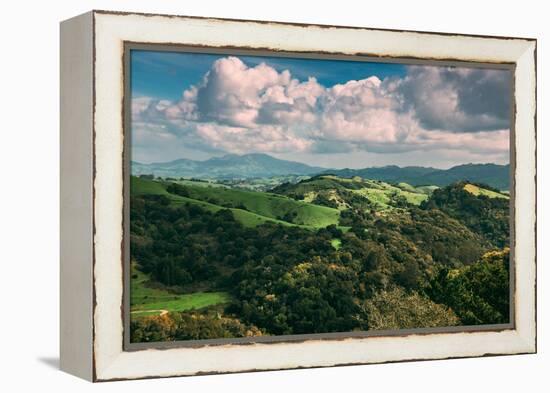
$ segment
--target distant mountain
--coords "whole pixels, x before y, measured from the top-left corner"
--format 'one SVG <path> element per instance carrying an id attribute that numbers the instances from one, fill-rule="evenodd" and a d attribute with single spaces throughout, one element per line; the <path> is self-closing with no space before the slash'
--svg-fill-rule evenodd
<path id="1" fill-rule="evenodd" d="M 405 182 L 411 184 L 410 179 L 416 179 L 434 172 L 438 171 L 438 169 L 427 167 L 414 166 L 402 167 L 391 165 L 390 166 L 378 167 L 373 167 L 361 169 L 349 169 L 349 168 L 338 170 L 328 170 L 324 172 L 336 175 L 340 177 L 346 177 L 350 178 L 356 176 L 366 179 L 380 180 L 383 181 L 393 183 Z"/>
<path id="2" fill-rule="evenodd" d="M 203 161 L 180 159 L 168 162 L 145 164 L 137 162 L 131 162 L 131 171 L 133 175 L 150 174 L 162 177 L 190 177 L 215 179 L 256 178 L 295 175 L 301 176 L 305 175 L 310 176 L 318 174 L 332 174 L 342 177 L 350 178 L 356 176 L 366 179 L 379 180 L 392 183 L 408 183 L 414 186 L 433 185 L 443 187 L 458 181 L 467 181 L 487 184 L 500 190 L 509 190 L 509 165 L 485 164 L 468 164 L 456 166 L 446 170 L 427 167 L 416 166 L 400 167 L 394 165 L 381 167 L 373 167 L 361 169 L 329 169 L 311 166 L 302 163 L 278 159 L 266 154 L 249 154 L 243 155 L 229 154 L 221 157 L 216 157 Z"/>
<path id="3" fill-rule="evenodd" d="M 408 167 L 388 166 L 357 169 L 328 170 L 324 172 L 332 174 L 342 177 L 349 177 L 358 176 L 362 178 L 378 180 L 394 183 L 405 182 L 414 186 L 429 185 L 436 185 L 442 187 L 458 181 L 467 181 L 487 184 L 500 190 L 508 190 L 510 186 L 510 169 L 509 165 L 486 164 L 466 164 L 453 167 L 445 170 L 426 167 L 422 167 L 412 166 Z"/>
<path id="4" fill-rule="evenodd" d="M 289 175 L 311 175 L 325 171 L 325 168 L 318 167 L 314 167 L 301 163 L 291 161 L 281 160 L 265 154 L 251 154 L 241 155 L 229 154 L 221 157 L 216 157 L 203 161 L 198 161 L 186 159 L 180 159 L 173 161 L 162 163 L 158 163 L 144 164 L 136 162 L 131 162 L 131 170 L 133 175 L 150 174 L 163 177 L 189 177 L 217 179 L 271 177 Z"/>

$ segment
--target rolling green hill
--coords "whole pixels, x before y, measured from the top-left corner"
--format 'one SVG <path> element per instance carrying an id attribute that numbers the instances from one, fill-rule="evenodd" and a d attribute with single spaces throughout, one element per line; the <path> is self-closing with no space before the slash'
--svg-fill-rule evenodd
<path id="1" fill-rule="evenodd" d="M 464 190 L 476 196 L 482 195 L 486 196 L 490 198 L 498 198 L 509 199 L 509 196 L 505 194 L 484 188 L 477 185 L 471 184 L 465 184 L 464 186 Z"/>
<path id="2" fill-rule="evenodd" d="M 337 210 L 323 206 L 319 206 L 308 203 L 296 201 L 290 198 L 275 194 L 234 189 L 225 189 L 202 187 L 186 186 L 190 198 L 203 201 L 207 201 L 213 204 L 234 208 L 238 208 L 266 217 L 283 221 L 291 222 L 295 224 L 316 227 L 324 227 L 337 222 L 339 215 Z"/>
<path id="3" fill-rule="evenodd" d="M 297 200 L 324 205 L 340 209 L 355 208 L 382 211 L 389 210 L 407 203 L 417 205 L 428 199 L 431 189 L 424 188 L 418 189 L 406 183 L 401 183 L 394 185 L 381 181 L 365 179 L 359 177 L 349 178 L 342 178 L 332 175 L 322 175 L 294 184 L 287 183 L 273 189 L 273 192 L 288 196 Z"/>
<path id="4" fill-rule="evenodd" d="M 130 191 L 131 195 L 164 195 L 170 197 L 170 194 L 166 190 L 162 183 L 155 181 L 143 178 L 137 177 L 132 176 L 130 180 Z"/>
<path id="5" fill-rule="evenodd" d="M 428 195 L 424 192 L 417 190 L 412 186 L 406 183 L 399 183 L 399 186 L 395 186 L 384 182 L 377 182 L 366 180 L 363 188 L 355 191 L 355 192 L 365 196 L 371 200 L 376 202 L 382 209 L 390 209 L 395 203 L 397 198 L 404 198 L 409 203 L 415 205 L 420 205 L 420 203 L 428 198 Z"/>
<path id="6" fill-rule="evenodd" d="M 175 204 L 187 203 L 196 204 L 212 212 L 227 208 L 232 211 L 236 219 L 246 226 L 255 226 L 267 222 L 278 223 L 284 225 L 295 225 L 313 228 L 319 228 L 338 223 L 340 214 L 338 210 L 333 208 L 297 201 L 287 197 L 276 194 L 218 187 L 211 187 L 189 181 L 179 187 L 169 186 L 174 183 L 150 180 L 136 177 L 131 177 L 131 191 L 133 195 L 153 194 L 166 196 Z M 174 192 L 168 192 L 168 188 Z"/>

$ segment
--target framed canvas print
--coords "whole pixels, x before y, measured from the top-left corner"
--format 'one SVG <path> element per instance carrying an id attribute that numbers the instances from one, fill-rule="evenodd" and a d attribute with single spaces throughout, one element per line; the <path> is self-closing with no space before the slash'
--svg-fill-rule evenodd
<path id="1" fill-rule="evenodd" d="M 61 23 L 61 369 L 92 381 L 112 380 L 528 353 L 536 352 L 536 43 L 534 39 L 480 36 L 94 11 Z"/>

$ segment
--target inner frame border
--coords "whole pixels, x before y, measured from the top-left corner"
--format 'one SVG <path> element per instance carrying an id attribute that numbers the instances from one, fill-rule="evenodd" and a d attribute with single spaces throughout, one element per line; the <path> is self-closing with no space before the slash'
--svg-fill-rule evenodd
<path id="1" fill-rule="evenodd" d="M 406 57 L 379 56 L 358 54 L 354 55 L 332 52 L 305 51 L 301 52 L 231 46 L 209 46 L 172 43 L 154 43 L 123 41 L 122 75 L 123 91 L 122 109 L 123 127 L 123 239 L 122 243 L 123 303 L 121 310 L 123 325 L 123 351 L 136 351 L 149 349 L 198 348 L 209 346 L 262 344 L 279 343 L 299 343 L 311 340 L 338 340 L 354 338 L 383 337 L 404 337 L 412 335 L 424 335 L 442 333 L 497 332 L 516 329 L 515 310 L 516 306 L 515 291 L 516 274 L 515 247 L 516 234 L 515 230 L 516 160 L 515 147 L 516 143 L 515 122 L 516 111 L 515 88 L 515 74 L 516 64 L 511 62 L 483 62 Z M 130 343 L 130 217 L 131 136 L 131 50 L 147 50 L 152 51 L 245 56 L 295 58 L 296 59 L 337 60 L 376 63 L 386 63 L 410 65 L 424 65 L 498 69 L 511 71 L 510 84 L 510 138 L 509 142 L 510 168 L 510 264 L 509 268 L 510 276 L 509 294 L 510 314 L 508 323 L 496 324 L 390 330 L 341 332 L 236 338 L 229 338 L 141 343 Z"/>

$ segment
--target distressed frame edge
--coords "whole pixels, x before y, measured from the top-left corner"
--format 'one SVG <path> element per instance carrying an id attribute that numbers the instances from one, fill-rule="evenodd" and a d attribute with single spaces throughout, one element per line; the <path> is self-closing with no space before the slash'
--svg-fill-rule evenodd
<path id="1" fill-rule="evenodd" d="M 516 338 L 521 342 L 523 350 L 508 354 L 531 353 L 536 352 L 536 311 L 534 318 L 534 332 L 525 332 L 523 328 L 521 331 L 526 334 L 521 334 Z M 189 374 L 180 373 L 165 375 L 158 375 L 130 377 L 109 377 L 105 378 L 100 375 L 99 378 L 95 375 L 94 380 L 100 381 L 107 380 L 130 379 L 186 375 L 198 375 L 203 374 L 203 371 Z M 400 362 L 414 360 L 426 360 L 448 358 L 455 358 L 452 356 L 442 356 L 440 357 L 433 357 L 418 359 L 409 359 L 403 358 L 399 360 L 393 360 L 377 362 L 365 362 L 360 364 L 396 362 Z M 535 54 L 534 75 L 535 82 L 534 87 L 536 90 L 536 40 L 527 39 L 525 52 L 529 51 L 530 44 L 532 44 L 532 50 Z M 489 356 L 496 355 L 504 355 L 508 353 L 500 352 L 498 353 L 493 353 L 473 355 L 457 356 L 458 357 Z M 534 103 L 534 114 L 535 118 L 534 127 L 530 129 L 536 140 L 536 96 L 533 105 Z M 239 372 L 250 371 L 254 370 L 240 370 L 236 371 L 218 371 L 213 373 Z M 333 364 L 324 366 L 305 366 L 309 368 L 314 367 L 325 367 L 343 365 L 341 364 Z M 284 367 L 279 369 L 296 368 L 302 368 L 301 367 Z M 112 359 L 113 363 L 117 363 L 119 359 Z M 285 23 L 275 22 L 273 23 L 284 25 Z M 536 283 L 536 267 L 534 278 Z M 100 374 L 104 374 L 103 371 L 108 371 L 103 369 Z M 534 232 L 535 235 L 537 229 L 533 228 Z M 495 37 L 501 39 L 507 39 L 502 37 Z M 536 174 L 536 161 L 535 163 L 535 176 Z M 536 188 L 536 177 L 534 184 Z M 536 248 L 534 255 L 536 259 Z M 426 33 L 429 34 L 438 34 L 436 33 Z M 357 363 L 348 363 L 351 364 L 359 364 Z M 532 218 L 536 220 L 536 216 Z M 109 15 L 114 14 L 109 12 Z M 452 36 L 459 36 L 452 34 Z M 264 370 L 271 370 L 270 368 Z M 536 199 L 535 204 L 536 207 Z"/>
<path id="2" fill-rule="evenodd" d="M 527 275 L 521 281 L 516 278 L 515 316 L 516 320 L 516 329 L 530 353 L 537 353 L 537 335 L 538 331 L 537 320 L 537 94 L 537 40 L 532 40 L 526 46 L 525 50 L 517 61 L 517 68 L 521 67 L 523 72 L 516 76 L 516 119 L 516 132 L 521 129 L 524 133 L 521 138 L 516 137 L 516 167 L 514 190 L 522 189 L 526 192 L 522 196 L 528 199 L 525 213 L 515 210 L 515 228 L 525 224 L 525 235 L 517 240 L 530 241 L 522 252 L 532 252 L 520 265 L 516 263 L 516 270 L 522 269 L 522 274 Z M 524 176 L 518 176 L 524 165 L 529 165 Z M 526 107 L 518 114 L 518 101 Z M 517 149 L 517 145 L 528 144 L 521 149 Z M 517 202 L 519 194 L 513 195 Z M 528 304 L 519 307 L 522 301 Z M 522 156 L 518 156 L 517 150 Z M 520 231 L 516 230 L 516 235 Z"/>
<path id="3" fill-rule="evenodd" d="M 256 19 L 231 18 L 215 17 L 208 17 L 192 15 L 157 13 L 153 13 L 133 11 L 119 11 L 100 9 L 95 9 L 89 12 L 100 15 L 138 16 L 171 18 L 182 19 L 191 19 L 209 21 L 232 22 L 277 25 L 300 27 L 315 27 L 327 29 L 350 29 L 374 31 L 386 32 L 409 33 L 417 33 L 421 35 L 428 34 L 456 37 L 485 38 L 503 40 L 514 40 L 537 41 L 537 38 L 533 37 L 506 36 L 479 34 L 457 33 L 436 31 L 401 29 L 397 29 L 374 27 L 370 27 L 351 25 L 334 25 L 318 23 L 294 22 L 276 21 Z"/>

